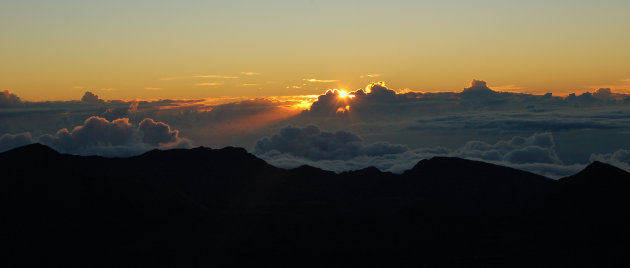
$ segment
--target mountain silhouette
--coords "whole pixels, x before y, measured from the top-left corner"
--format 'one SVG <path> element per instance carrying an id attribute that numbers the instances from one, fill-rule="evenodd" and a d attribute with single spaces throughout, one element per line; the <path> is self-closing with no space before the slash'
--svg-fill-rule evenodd
<path id="1" fill-rule="evenodd" d="M 190 267 L 224 265 L 330 266 L 529 267 L 569 267 L 626 266 L 629 262 L 626 256 L 630 249 L 630 173 L 606 164 L 595 161 L 578 174 L 557 180 L 506 167 L 458 158 L 440 157 L 424 160 L 402 174 L 382 172 L 375 168 L 336 173 L 308 166 L 287 170 L 272 166 L 241 148 L 153 150 L 138 156 L 126 158 L 110 158 L 61 154 L 41 144 L 34 144 L 0 153 L 0 186 L 1 196 L 0 247 L 6 267 L 23 266 L 127 266 Z"/>

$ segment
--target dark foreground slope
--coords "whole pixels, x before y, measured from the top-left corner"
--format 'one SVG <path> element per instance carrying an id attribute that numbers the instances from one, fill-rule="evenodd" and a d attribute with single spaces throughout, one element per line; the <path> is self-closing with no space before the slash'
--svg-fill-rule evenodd
<path id="1" fill-rule="evenodd" d="M 624 266 L 630 251 L 630 174 L 611 166 L 596 162 L 574 176 L 556 181 L 526 172 L 485 163 L 455 158 L 436 158 L 421 161 L 412 169 L 401 175 L 381 172 L 373 168 L 338 174 L 306 166 L 291 170 L 276 169 L 240 148 L 152 151 L 137 157 L 123 159 L 62 155 L 45 146 L 35 144 L 0 154 L 0 192 L 1 196 L 0 247 L 4 261 L 14 265 L 62 266 L 156 266 L 185 267 L 227 264 L 255 265 L 328 266 L 332 265 L 526 267 L 538 266 L 563 267 Z"/>

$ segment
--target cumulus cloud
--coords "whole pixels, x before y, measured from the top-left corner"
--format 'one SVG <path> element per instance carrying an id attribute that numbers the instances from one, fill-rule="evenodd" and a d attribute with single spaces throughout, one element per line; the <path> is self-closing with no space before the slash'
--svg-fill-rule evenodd
<path id="1" fill-rule="evenodd" d="M 494 144 L 490 144 L 479 141 L 472 141 L 468 142 L 462 147 L 449 154 L 453 155 L 468 158 L 480 159 L 490 161 L 495 161 L 518 164 L 531 164 L 535 163 L 554 164 L 562 164 L 554 149 L 555 144 L 551 133 L 537 133 L 529 137 L 524 137 L 516 136 L 509 140 L 502 140 Z"/>
<path id="2" fill-rule="evenodd" d="M 399 117 L 407 117 L 419 114 L 434 114 L 446 112 L 495 111 L 535 110 L 555 108 L 568 109 L 613 106 L 627 104 L 630 99 L 628 95 L 613 92 L 608 89 L 600 89 L 593 93 L 588 92 L 578 95 L 573 93 L 567 97 L 558 97 L 551 94 L 539 95 L 495 91 L 488 87 L 486 81 L 473 79 L 468 87 L 459 92 L 441 92 L 437 93 L 423 92 L 416 92 L 408 90 L 397 91 L 387 87 L 383 81 L 370 84 L 364 89 L 357 90 L 349 93 L 355 98 L 346 98 L 340 95 L 338 90 L 329 90 L 319 98 L 304 115 L 345 117 L 351 115 L 356 118 L 387 116 L 394 114 Z M 335 113 L 342 108 L 349 106 L 349 113 Z"/>
<path id="3" fill-rule="evenodd" d="M 178 138 L 179 132 L 178 130 L 171 130 L 170 126 L 162 122 L 157 122 L 150 118 L 146 118 L 139 123 L 139 130 L 141 130 L 143 134 L 142 141 L 148 144 L 155 146 L 162 144 L 168 144 L 176 142 Z"/>
<path id="4" fill-rule="evenodd" d="M 0 91 L 0 108 L 6 107 L 10 107 L 15 106 L 21 103 L 21 99 L 10 91 L 8 90 L 4 90 Z"/>
<path id="5" fill-rule="evenodd" d="M 265 138 L 257 142 L 254 150 L 256 154 L 266 154 L 274 151 L 312 160 L 347 160 L 361 155 L 370 156 L 379 156 L 400 153 L 407 151 L 406 146 L 394 145 L 387 143 L 379 143 L 364 145 L 362 141 L 357 135 L 344 131 L 338 131 L 333 133 L 320 131 L 316 126 L 310 126 L 303 128 L 292 127 L 290 126 L 281 130 L 278 134 L 274 135 L 270 138 Z"/>
<path id="6" fill-rule="evenodd" d="M 384 171 L 399 173 L 412 168 L 419 160 L 439 156 L 452 156 L 485 161 L 527 170 L 555 178 L 570 175 L 579 170 L 584 165 L 564 165 L 555 152 L 555 144 L 551 133 L 538 133 L 526 138 L 517 136 L 507 140 L 501 140 L 492 144 L 480 141 L 470 141 L 460 148 L 453 150 L 441 147 L 429 148 L 410 149 L 405 146 L 381 142 L 365 145 L 357 135 L 345 131 L 329 132 L 323 132 L 313 125 L 304 128 L 286 127 L 270 138 L 263 138 L 255 145 L 254 153 L 272 164 L 286 168 L 292 168 L 306 164 L 338 172 L 374 166 Z"/>
<path id="7" fill-rule="evenodd" d="M 1 136 L 0 137 L 0 152 L 1 152 L 12 149 L 18 147 L 30 144 L 34 142 L 32 138 L 30 133 L 26 132 L 25 133 L 11 134 L 5 134 Z"/>
<path id="8" fill-rule="evenodd" d="M 469 87 L 464 89 L 461 93 L 461 96 L 465 98 L 480 98 L 492 96 L 496 92 L 487 87 L 487 83 L 485 81 L 473 79 L 471 82 Z"/>
<path id="9" fill-rule="evenodd" d="M 319 96 L 317 100 L 311 106 L 309 110 L 305 112 L 305 115 L 326 116 L 336 115 L 341 116 L 351 116 L 362 117 L 366 116 L 373 117 L 378 115 L 400 113 L 403 115 L 407 114 L 411 110 L 409 105 L 418 105 L 419 103 L 415 100 L 410 99 L 411 95 L 399 94 L 387 87 L 384 82 L 375 82 L 367 86 L 365 90 L 361 89 L 346 93 L 339 90 L 329 90 L 324 94 Z M 349 111 L 349 113 L 341 113 L 338 111 Z"/>
<path id="10" fill-rule="evenodd" d="M 110 122 L 104 118 L 94 116 L 85 120 L 84 125 L 77 126 L 70 130 L 66 128 L 60 129 L 55 135 L 47 134 L 40 137 L 40 142 L 51 146 L 63 152 L 75 152 L 88 147 L 100 146 L 104 147 L 109 146 L 120 146 L 130 144 L 134 136 L 133 128 L 127 119 L 117 119 Z"/>
<path id="11" fill-rule="evenodd" d="M 87 90 L 81 99 L 82 102 L 95 103 L 100 102 L 104 102 L 97 95 Z"/>
<path id="12" fill-rule="evenodd" d="M 75 127 L 71 131 L 66 128 L 61 129 L 54 134 L 45 134 L 39 137 L 38 142 L 48 145 L 61 152 L 82 155 L 89 155 L 93 154 L 105 156 L 128 156 L 141 153 L 156 147 L 164 148 L 191 147 L 190 141 L 178 136 L 178 131 L 171 130 L 169 126 L 161 122 L 156 122 L 150 118 L 144 119 L 138 127 L 130 123 L 128 118 L 122 118 L 111 121 L 101 117 L 93 116 L 85 120 L 83 124 Z M 28 132 L 17 135 L 6 135 L 2 137 L 3 144 L 6 137 L 7 143 L 11 142 L 10 146 L 15 147 L 33 142 Z"/>

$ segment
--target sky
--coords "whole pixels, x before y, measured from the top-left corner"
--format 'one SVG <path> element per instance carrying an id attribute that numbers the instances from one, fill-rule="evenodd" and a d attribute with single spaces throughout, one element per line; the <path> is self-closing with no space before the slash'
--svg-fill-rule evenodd
<path id="1" fill-rule="evenodd" d="M 630 90 L 630 34 L 630 2 L 624 0 L 484 1 L 365 1 L 294 0 L 290 1 L 119 1 L 61 0 L 55 1 L 5 0 L 0 3 L 0 89 L 9 90 L 30 101 L 73 100 L 89 89 L 105 99 L 166 99 L 284 96 L 320 94 L 331 87 L 354 90 L 374 81 L 385 80 L 391 87 L 422 91 L 460 91 L 473 78 L 486 80 L 495 88 L 519 92 L 564 94 L 589 91 L 604 87 L 620 90 Z"/>
<path id="2" fill-rule="evenodd" d="M 451 156 L 480 160 L 530 171 L 553 178 L 572 175 L 596 159 L 630 170 L 630 30 L 630 1 L 401 1 L 145 1 L 3 0 L 0 7 L 0 152 L 38 141 L 63 153 L 83 155 L 132 156 L 154 149 L 239 146 L 274 165 L 288 169 L 306 164 L 338 172 L 374 166 L 381 170 L 399 173 L 432 156 Z"/>

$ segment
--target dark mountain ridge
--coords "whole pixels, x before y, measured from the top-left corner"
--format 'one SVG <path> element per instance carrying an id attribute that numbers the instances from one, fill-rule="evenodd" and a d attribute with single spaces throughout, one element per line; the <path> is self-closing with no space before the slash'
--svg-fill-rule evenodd
<path id="1" fill-rule="evenodd" d="M 0 250 L 8 256 L 2 260 L 12 265 L 67 266 L 205 266 L 220 264 L 328 266 L 332 265 L 528 267 L 534 266 L 573 267 L 629 264 L 625 254 L 630 248 L 630 174 L 610 165 L 594 162 L 578 174 L 556 181 L 532 173 L 486 163 L 456 158 L 438 157 L 422 161 L 403 174 L 393 174 L 370 168 L 338 174 L 308 166 L 287 170 L 274 167 L 241 148 L 154 150 L 135 157 L 123 158 L 86 157 L 60 154 L 46 146 L 34 144 L 0 153 L 1 234 Z"/>

